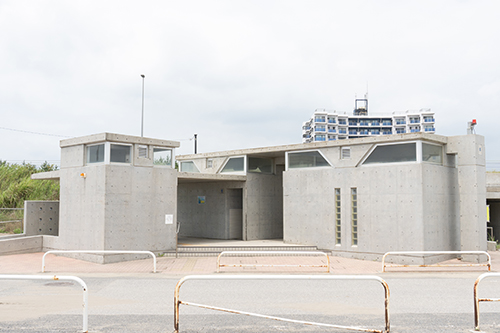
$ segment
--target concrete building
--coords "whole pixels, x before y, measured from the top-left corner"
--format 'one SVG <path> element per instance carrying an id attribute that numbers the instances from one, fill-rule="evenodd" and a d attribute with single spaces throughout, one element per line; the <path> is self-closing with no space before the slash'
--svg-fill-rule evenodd
<path id="1" fill-rule="evenodd" d="M 172 167 L 177 142 L 105 133 L 61 141 L 61 169 L 55 172 L 33 175 L 38 179 L 60 179 L 61 191 L 57 235 L 37 235 L 37 243 L 29 248 L 78 250 L 141 250 L 166 251 L 176 249 L 176 228 L 182 237 L 252 240 L 259 239 L 281 239 L 286 243 L 313 245 L 339 255 L 376 260 L 387 251 L 486 250 L 486 183 L 484 138 L 476 134 L 448 137 L 418 132 L 412 133 L 228 151 L 178 156 L 179 172 Z M 112 257 L 87 255 L 85 259 L 105 262 L 128 259 L 124 256 Z M 0 240 L 0 252 L 8 246 Z M 43 230 L 34 225 L 29 230 Z M 39 209 L 31 209 L 34 215 Z"/>
<path id="2" fill-rule="evenodd" d="M 198 182 L 194 180 L 186 184 L 178 183 L 178 216 L 181 223 L 181 235 L 229 239 L 236 238 L 245 240 L 283 237 L 284 242 L 313 245 L 345 255 L 361 258 L 373 259 L 388 251 L 486 250 L 486 197 L 484 139 L 477 135 L 447 137 L 422 133 L 406 134 L 314 143 L 179 156 L 180 170 L 179 176 L 188 178 L 195 174 L 203 175 L 208 178 L 218 175 L 237 175 L 246 179 L 228 182 L 211 179 Z M 240 210 L 232 211 L 233 190 L 242 188 L 237 193 Z M 204 203 L 196 202 L 196 198 L 202 198 Z"/>
<path id="3" fill-rule="evenodd" d="M 422 132 L 427 133 L 435 133 L 435 122 L 434 113 L 429 109 L 423 109 L 416 111 L 394 112 L 390 114 L 372 115 L 368 115 L 368 99 L 356 99 L 353 115 L 348 115 L 347 112 L 328 111 L 325 109 L 316 109 L 311 118 L 302 125 L 302 142 L 306 143 L 320 141 L 327 141 L 374 136 Z"/>

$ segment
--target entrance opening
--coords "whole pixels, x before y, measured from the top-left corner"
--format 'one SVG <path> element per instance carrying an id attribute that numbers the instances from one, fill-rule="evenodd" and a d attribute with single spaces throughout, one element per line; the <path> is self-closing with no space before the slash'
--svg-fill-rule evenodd
<path id="1" fill-rule="evenodd" d="M 237 189 L 227 189 L 227 194 L 228 220 L 228 239 L 243 240 L 243 189 L 239 188 Z"/>

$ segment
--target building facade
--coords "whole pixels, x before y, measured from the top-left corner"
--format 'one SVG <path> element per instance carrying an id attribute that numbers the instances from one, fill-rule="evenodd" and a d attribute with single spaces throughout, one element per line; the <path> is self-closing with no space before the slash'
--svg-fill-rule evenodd
<path id="1" fill-rule="evenodd" d="M 474 134 L 448 137 L 419 132 L 310 143 L 177 156 L 180 171 L 172 168 L 173 151 L 178 142 L 106 133 L 61 141 L 61 169 L 55 172 L 33 175 L 37 179 L 60 179 L 61 191 L 57 235 L 40 235 L 42 249 L 144 250 L 161 251 L 176 249 L 176 232 L 182 237 L 249 240 L 262 239 L 281 239 L 286 243 L 316 246 L 338 255 L 374 260 L 389 251 L 485 251 L 487 246 L 486 181 L 484 137 Z M 0 250 L 14 246 L 1 241 Z M 418 258 L 409 258 L 409 263 L 418 263 Z M 107 262 L 121 258 L 99 258 Z"/>
<path id="2" fill-rule="evenodd" d="M 435 122 L 434 113 L 429 109 L 423 109 L 416 111 L 395 112 L 391 114 L 379 115 L 368 115 L 367 100 L 356 100 L 356 106 L 353 115 L 349 115 L 345 112 L 341 113 L 334 111 L 328 111 L 324 109 L 316 109 L 311 118 L 302 125 L 302 142 L 306 143 L 320 141 L 329 141 L 374 136 L 422 132 L 427 133 L 435 133 Z M 358 105 L 358 101 L 365 104 Z"/>

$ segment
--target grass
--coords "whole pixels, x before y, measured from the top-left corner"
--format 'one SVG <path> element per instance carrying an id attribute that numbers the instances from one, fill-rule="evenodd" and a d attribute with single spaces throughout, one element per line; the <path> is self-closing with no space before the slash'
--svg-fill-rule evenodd
<path id="1" fill-rule="evenodd" d="M 50 180 L 32 180 L 30 175 L 40 172 L 53 171 L 57 170 L 57 166 L 49 164 L 46 162 L 39 167 L 31 164 L 10 164 L 6 162 L 0 161 L 0 208 L 23 208 L 25 200 L 59 200 L 59 182 Z M 0 221 L 23 220 L 23 214 L 22 210 L 0 210 Z M 0 233 L 22 233 L 22 222 L 15 222 L 11 223 L 4 223 L 0 224 Z"/>

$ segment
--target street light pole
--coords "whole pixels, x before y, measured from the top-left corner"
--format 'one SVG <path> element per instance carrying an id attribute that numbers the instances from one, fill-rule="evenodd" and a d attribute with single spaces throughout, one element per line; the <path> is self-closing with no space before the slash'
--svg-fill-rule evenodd
<path id="1" fill-rule="evenodd" d="M 141 126 L 141 137 L 143 137 L 143 132 L 144 114 L 144 83 L 145 75 L 143 74 L 141 74 L 142 80 L 142 109 Z"/>

